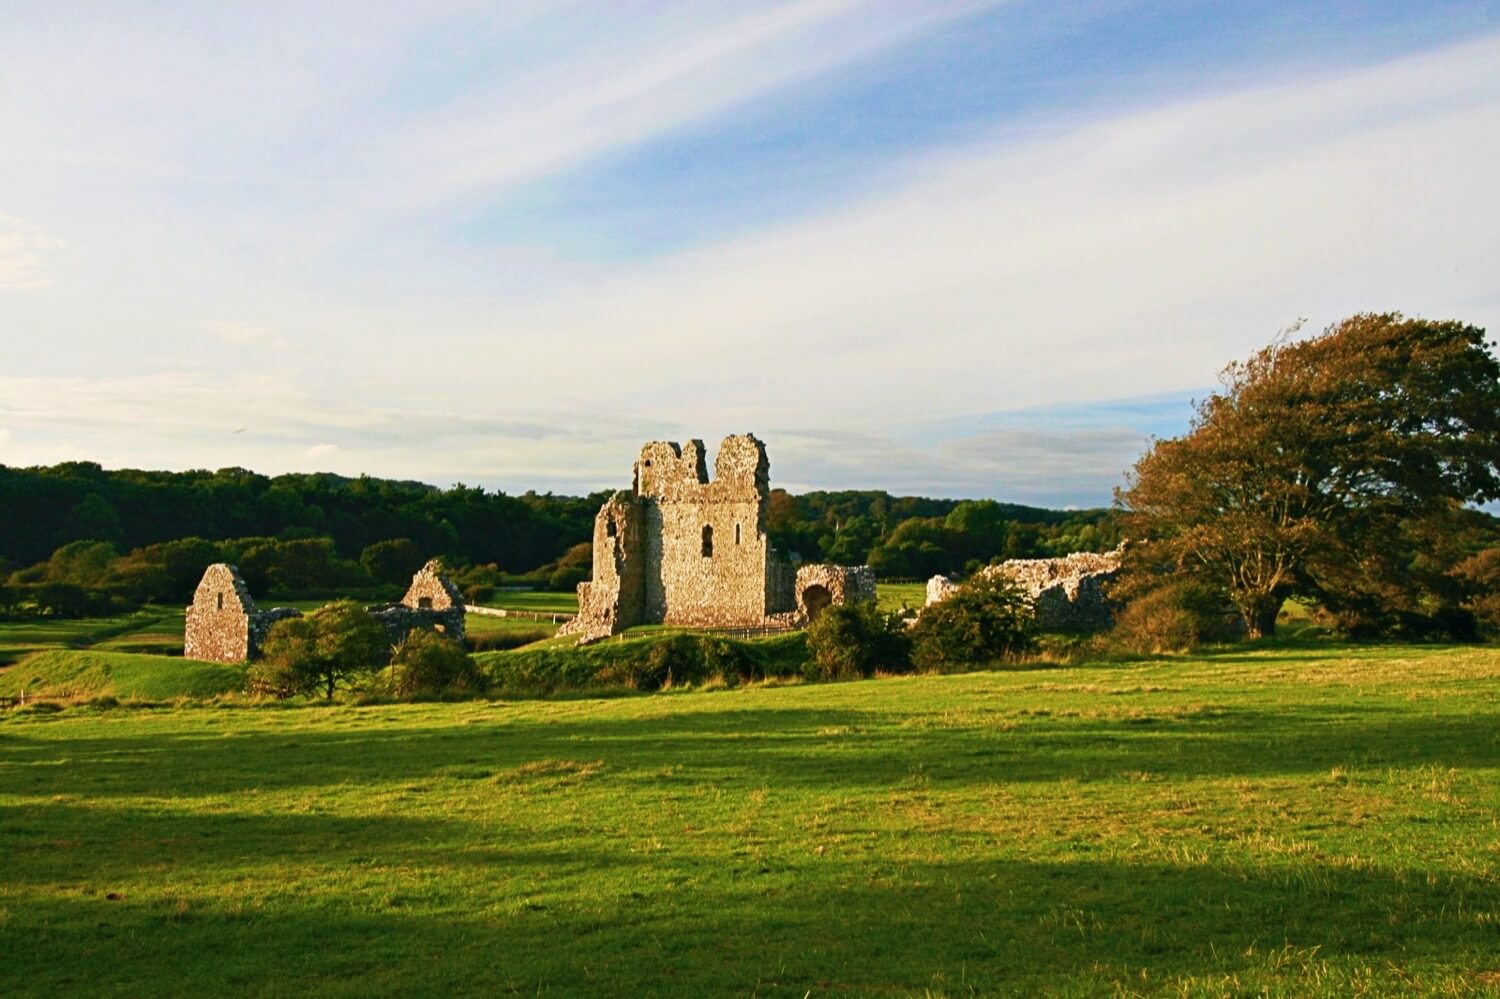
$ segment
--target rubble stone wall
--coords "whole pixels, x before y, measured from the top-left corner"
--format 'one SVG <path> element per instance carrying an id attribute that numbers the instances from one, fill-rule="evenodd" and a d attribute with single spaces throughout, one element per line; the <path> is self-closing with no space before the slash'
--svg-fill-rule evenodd
<path id="1" fill-rule="evenodd" d="M 1097 630 L 1109 627 L 1113 621 L 1113 609 L 1108 597 L 1108 587 L 1118 576 L 1124 551 L 1122 546 L 1108 553 L 1077 553 L 1054 559 L 1010 560 L 981 570 L 979 576 L 987 578 L 1002 574 L 1014 580 L 1032 600 L 1038 628 L 1042 630 Z M 942 575 L 931 577 L 927 586 L 927 605 L 944 600 L 962 586 Z"/>
<path id="2" fill-rule="evenodd" d="M 876 583 L 873 570 L 867 566 L 852 567 L 822 564 L 800 566 L 795 577 L 797 609 L 803 621 L 812 622 L 825 606 L 855 603 L 873 603 L 876 598 Z"/>
<path id="3" fill-rule="evenodd" d="M 465 610 L 461 605 L 440 610 L 410 607 L 400 603 L 388 605 L 378 605 L 366 607 L 366 611 L 386 628 L 391 645 L 396 645 L 414 630 L 429 630 L 443 634 L 461 643 L 465 640 Z"/>
<path id="4" fill-rule="evenodd" d="M 440 565 L 437 560 L 429 560 L 413 577 L 408 590 L 401 600 L 401 604 L 411 608 L 424 608 L 439 611 L 464 607 L 464 601 L 461 593 L 453 582 L 442 574 Z"/>

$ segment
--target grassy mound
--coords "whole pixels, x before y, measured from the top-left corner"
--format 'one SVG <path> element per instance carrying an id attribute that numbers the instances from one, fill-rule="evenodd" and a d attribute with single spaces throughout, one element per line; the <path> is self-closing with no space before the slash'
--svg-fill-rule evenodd
<path id="1" fill-rule="evenodd" d="M 732 683 L 742 679 L 799 676 L 807 657 L 805 636 L 799 632 L 743 642 L 711 635 L 676 632 L 653 632 L 581 647 L 572 644 L 572 639 L 516 650 L 476 654 L 474 658 L 497 692 L 517 694 L 551 693 L 563 690 L 654 689 L 667 685 L 718 680 Z"/>
<path id="2" fill-rule="evenodd" d="M 200 698 L 244 689 L 246 671 L 243 665 L 212 663 L 163 656 L 104 651 L 59 649 L 39 653 L 0 673 L 0 697 L 18 697 L 24 689 L 27 698 L 57 699 L 106 696 L 163 700 L 183 697 Z"/>

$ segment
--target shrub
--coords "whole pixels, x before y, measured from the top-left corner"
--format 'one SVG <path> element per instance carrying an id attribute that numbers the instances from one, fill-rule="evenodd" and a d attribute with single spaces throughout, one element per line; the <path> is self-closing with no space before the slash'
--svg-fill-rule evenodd
<path id="1" fill-rule="evenodd" d="M 642 690 L 654 690 L 679 684 L 698 684 L 710 679 L 719 679 L 729 683 L 737 682 L 751 673 L 752 665 L 740 646 L 720 637 L 706 635 L 674 634 L 652 644 L 643 659 L 628 663 L 622 680 Z"/>
<path id="2" fill-rule="evenodd" d="M 453 690 L 475 690 L 479 685 L 479 677 L 467 652 L 457 642 L 439 633 L 419 629 L 408 633 L 392 652 L 390 674 L 390 691 L 398 697 L 434 695 Z"/>
<path id="3" fill-rule="evenodd" d="M 548 587 L 553 592 L 572 592 L 576 590 L 579 583 L 586 581 L 590 578 L 590 572 L 588 568 L 570 565 L 566 565 L 558 568 L 549 574 L 547 581 Z"/>
<path id="4" fill-rule="evenodd" d="M 883 613 L 872 604 L 847 604 L 827 607 L 807 629 L 809 658 L 804 668 L 804 675 L 812 679 L 844 679 L 872 676 L 879 668 L 893 673 L 907 671 L 911 666 L 911 640 L 899 615 Z"/>
<path id="5" fill-rule="evenodd" d="M 251 669 L 251 691 L 281 697 L 321 690 L 330 699 L 337 686 L 362 673 L 372 672 L 385 664 L 390 654 L 389 640 L 384 626 L 353 601 L 343 600 L 326 605 L 306 617 L 283 620 L 272 625 L 263 646 L 263 660 Z"/>
<path id="6" fill-rule="evenodd" d="M 1207 640 L 1228 637 L 1227 627 L 1235 611 L 1223 597 L 1201 583 L 1190 581 L 1167 582 L 1131 599 L 1117 617 L 1111 637 L 1124 648 L 1137 653 L 1150 654 L 1191 651 Z"/>
<path id="7" fill-rule="evenodd" d="M 913 663 L 923 669 L 940 669 L 985 664 L 1019 655 L 1033 647 L 1035 620 L 1030 600 L 1020 588 L 1005 575 L 973 579 L 941 602 L 925 608 L 912 631 Z"/>

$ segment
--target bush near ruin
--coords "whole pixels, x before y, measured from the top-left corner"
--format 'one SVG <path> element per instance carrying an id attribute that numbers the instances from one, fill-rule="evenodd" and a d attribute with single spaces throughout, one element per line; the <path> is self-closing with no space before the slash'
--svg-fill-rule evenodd
<path id="1" fill-rule="evenodd" d="M 802 673 L 810 679 L 839 680 L 873 676 L 878 670 L 890 673 L 910 672 L 912 643 L 901 615 L 882 612 L 873 604 L 860 603 L 830 606 L 807 628 L 808 660 Z"/>
<path id="2" fill-rule="evenodd" d="M 1142 654 L 1184 653 L 1193 651 L 1205 642 L 1230 638 L 1234 632 L 1234 609 L 1215 589 L 1193 580 L 1171 580 L 1130 598 L 1118 614 L 1109 638 L 1121 649 Z"/>
<path id="3" fill-rule="evenodd" d="M 942 601 L 925 608 L 911 632 L 913 644 L 912 661 L 918 668 L 936 670 L 981 666 L 1020 655 L 1034 648 L 1035 620 L 1030 598 L 1014 581 L 1002 574 L 975 579 Z"/>
<path id="4" fill-rule="evenodd" d="M 320 693 L 331 700 L 338 687 L 363 674 L 370 674 L 387 663 L 391 651 L 386 628 L 355 601 L 344 600 L 328 604 L 307 616 L 279 621 L 270 628 L 263 646 L 263 659 L 252 666 L 249 672 L 249 690 L 278 697 Z"/>
<path id="5" fill-rule="evenodd" d="M 461 644 L 437 632 L 417 629 L 408 633 L 392 651 L 389 675 L 389 690 L 397 697 L 433 696 L 445 693 L 478 693 L 483 685 L 470 657 Z"/>

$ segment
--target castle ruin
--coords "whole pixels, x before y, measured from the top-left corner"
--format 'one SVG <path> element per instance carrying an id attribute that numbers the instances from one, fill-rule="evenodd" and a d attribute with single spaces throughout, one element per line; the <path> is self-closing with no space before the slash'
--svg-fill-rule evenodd
<path id="1" fill-rule="evenodd" d="M 874 575 L 868 567 L 804 566 L 798 569 L 771 545 L 765 530 L 769 499 L 769 463 L 763 443 L 751 434 L 729 436 L 721 443 L 710 480 L 703 441 L 645 443 L 635 464 L 633 488 L 616 492 L 602 505 L 594 527 L 592 580 L 578 586 L 579 614 L 558 633 L 579 635 L 581 644 L 619 633 L 632 625 L 653 623 L 700 627 L 748 627 L 805 624 L 830 604 L 875 599 Z"/>

